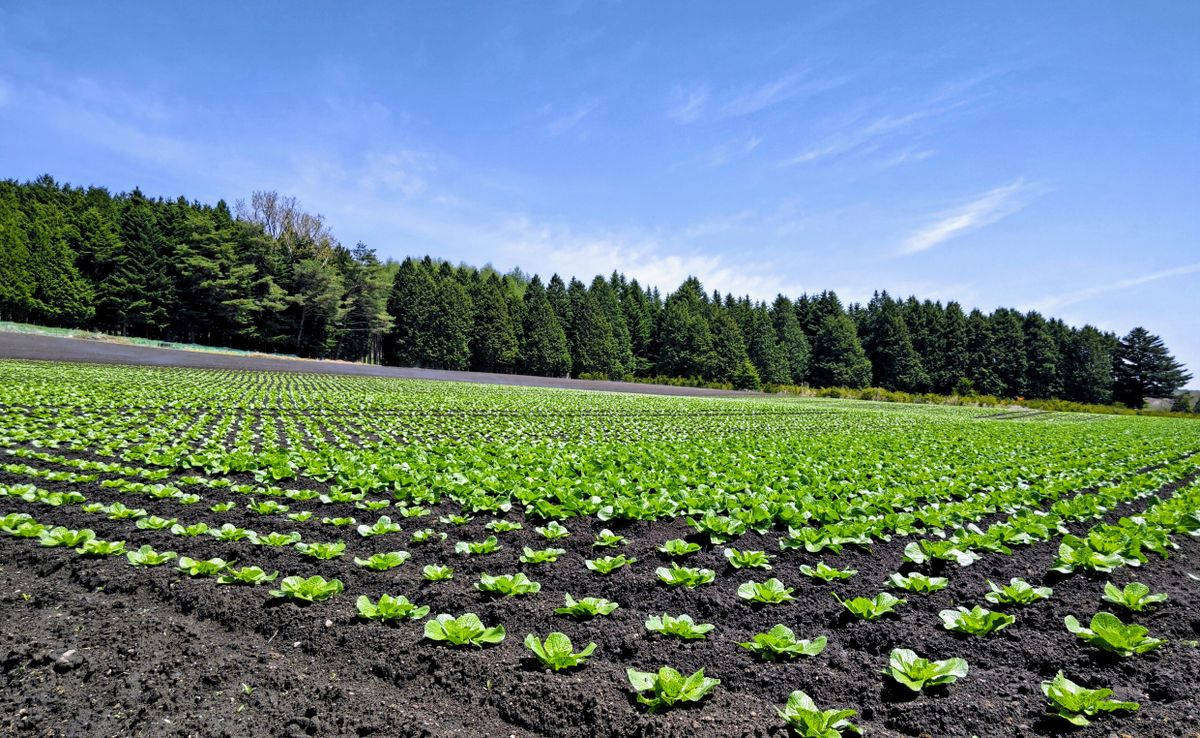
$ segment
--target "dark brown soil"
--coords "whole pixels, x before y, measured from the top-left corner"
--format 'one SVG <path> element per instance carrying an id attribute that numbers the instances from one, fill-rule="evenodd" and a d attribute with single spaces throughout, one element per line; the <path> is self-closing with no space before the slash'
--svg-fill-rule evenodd
<path id="1" fill-rule="evenodd" d="M 717 570 L 717 582 L 690 592 L 658 585 L 653 569 L 666 560 L 654 550 L 662 541 L 692 533 L 683 520 L 632 524 L 618 529 L 630 542 L 618 550 L 639 559 L 636 565 L 605 578 L 584 569 L 598 521 L 567 520 L 573 536 L 552 544 L 568 551 L 557 563 L 531 567 L 517 561 L 523 546 L 547 547 L 527 520 L 523 531 L 501 534 L 502 551 L 483 557 L 455 556 L 453 541 L 484 539 L 486 516 L 458 529 L 437 522 L 437 515 L 401 522 L 406 534 L 364 540 L 352 530 L 255 515 L 243 506 L 218 516 L 205 508 L 225 493 L 205 490 L 205 504 L 192 506 L 125 495 L 92 484 L 79 486 L 92 501 L 123 501 L 184 522 L 227 522 L 260 531 L 301 529 L 307 540 L 346 540 L 345 557 L 321 563 L 284 550 L 143 530 L 71 507 L 49 508 L 7 499 L 3 511 L 27 511 L 46 524 L 93 528 L 97 535 L 201 557 L 222 556 L 291 574 L 337 576 L 347 592 L 332 601 L 303 607 L 273 599 L 261 588 L 222 586 L 165 568 L 134 568 L 121 558 L 97 560 L 0 536 L 0 665 L 0 734 L 39 736 L 447 736 L 725 738 L 787 735 L 774 710 L 794 689 L 805 689 L 821 706 L 854 708 L 867 735 L 879 736 L 1181 736 L 1200 737 L 1200 584 L 1185 575 L 1200 568 L 1200 540 L 1179 536 L 1172 558 L 1110 575 L 1118 585 L 1135 579 L 1172 598 L 1148 614 L 1128 616 L 1171 642 L 1159 651 L 1121 661 L 1079 643 L 1061 624 L 1067 613 L 1084 619 L 1107 606 L 1099 599 L 1106 576 L 1045 577 L 1057 545 L 1052 542 L 947 571 L 950 588 L 931 595 L 910 595 L 899 617 L 875 623 L 849 622 L 829 592 L 873 595 L 899 566 L 903 539 L 835 557 L 780 553 L 771 574 L 797 590 L 794 603 L 756 608 L 736 598 L 737 584 L 768 575 L 729 570 L 718 547 L 709 547 L 686 561 Z M 420 622 L 391 627 L 356 619 L 354 598 L 388 592 L 431 606 L 433 613 L 471 611 L 509 631 L 503 644 L 482 650 L 454 650 L 424 641 Z M 982 602 L 986 579 L 1004 583 L 1014 575 L 1055 587 L 1052 599 L 1016 612 L 1018 622 L 1002 633 L 981 639 L 947 633 L 936 615 L 944 607 Z M 628 666 L 648 671 L 665 664 L 689 671 L 702 667 L 723 683 L 700 705 L 649 716 L 633 702 L 624 671 Z M 1046 716 L 1039 684 L 1060 669 L 1080 684 L 1116 688 L 1118 698 L 1142 702 L 1140 712 L 1108 716 L 1079 731 Z M 972 672 L 960 683 L 916 696 L 890 686 L 881 673 L 891 649 L 901 645 L 933 658 L 965 657 Z M 762 663 L 735 644 L 782 622 L 804 637 L 829 636 L 824 654 L 787 663 Z M 593 640 L 598 647 L 591 663 L 560 675 L 540 671 L 521 644 L 526 633 L 566 632 L 579 647 Z M 642 624 L 649 614 L 684 613 L 718 626 L 707 641 L 683 643 L 647 635 Z M 525 572 L 543 585 L 540 594 L 496 601 L 476 591 L 473 584 L 485 573 Z M 578 623 L 553 615 L 564 594 L 604 596 L 622 604 L 610 618 Z M 801 577 L 796 566 L 821 559 L 860 571 L 850 582 L 832 586 Z M 391 549 L 409 550 L 414 559 L 391 572 L 370 572 L 352 564 L 353 557 Z M 424 526 L 450 532 L 447 541 L 427 547 L 407 546 L 408 534 Z M 434 584 L 421 581 L 420 568 L 435 561 L 456 567 L 454 581 Z M 777 536 L 749 534 L 735 545 L 777 553 Z M 369 521 L 376 515 L 346 507 L 296 503 L 292 511 L 308 506 Z M 0 472 L 0 484 L 30 481 Z M 1124 505 L 1114 516 L 1129 514 L 1138 508 Z"/>

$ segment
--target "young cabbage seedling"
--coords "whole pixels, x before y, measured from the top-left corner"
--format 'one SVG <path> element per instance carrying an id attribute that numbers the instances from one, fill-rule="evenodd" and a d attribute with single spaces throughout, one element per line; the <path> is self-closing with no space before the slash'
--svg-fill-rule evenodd
<path id="1" fill-rule="evenodd" d="M 139 519 L 135 524 L 138 529 L 149 530 L 171 529 L 179 520 L 176 518 L 166 519 L 152 515 L 147 517 Z"/>
<path id="2" fill-rule="evenodd" d="M 403 551 L 392 551 L 372 554 L 369 558 L 365 559 L 354 557 L 354 563 L 358 566 L 378 571 L 384 571 L 401 566 L 410 559 L 410 553 Z"/>
<path id="3" fill-rule="evenodd" d="M 493 553 L 499 550 L 500 546 L 496 535 L 492 535 L 482 541 L 478 542 L 460 541 L 455 544 L 455 553 L 462 555 L 484 555 Z"/>
<path id="4" fill-rule="evenodd" d="M 645 622 L 645 630 L 663 635 L 668 635 L 687 640 L 700 640 L 706 638 L 707 633 L 711 632 L 716 627 L 712 624 L 697 624 L 690 616 L 685 614 L 675 617 L 664 613 L 660 616 L 650 616 Z"/>
<path id="5" fill-rule="evenodd" d="M 631 565 L 636 562 L 635 558 L 621 554 L 614 556 L 607 556 L 594 559 L 585 560 L 585 566 L 590 570 L 605 575 L 610 574 L 618 569 Z"/>
<path id="6" fill-rule="evenodd" d="M 505 630 L 503 626 L 486 627 L 475 613 L 466 613 L 456 618 L 449 614 L 440 614 L 434 619 L 426 622 L 424 628 L 425 638 L 440 642 L 445 642 L 455 646 L 471 645 L 479 648 L 486 644 L 499 644 L 505 638 Z"/>
<path id="7" fill-rule="evenodd" d="M 859 597 L 848 600 L 842 600 L 836 593 L 832 593 L 834 597 L 848 611 L 861 619 L 869 621 L 877 620 L 885 615 L 895 612 L 896 607 L 906 604 L 906 600 L 898 598 L 886 592 L 881 592 L 873 598 Z"/>
<path id="8" fill-rule="evenodd" d="M 739 643 L 742 647 L 754 653 L 764 660 L 773 661 L 782 657 L 790 659 L 801 655 L 812 656 L 819 655 L 826 647 L 827 639 L 824 635 L 811 640 L 802 640 L 797 638 L 792 630 L 779 623 L 764 633 L 758 633 L 748 642 Z"/>
<path id="9" fill-rule="evenodd" d="M 373 525 L 359 525 L 357 528 L 359 535 L 365 538 L 390 534 L 400 533 L 402 529 L 399 524 L 392 522 L 391 518 L 385 515 L 380 517 Z"/>
<path id="10" fill-rule="evenodd" d="M 77 547 L 82 546 L 84 542 L 95 538 L 95 532 L 90 529 L 73 530 L 62 526 L 56 526 L 50 529 L 42 531 L 39 536 L 39 544 L 43 547 Z"/>
<path id="11" fill-rule="evenodd" d="M 623 543 L 626 539 L 625 537 L 614 533 L 608 529 L 604 529 L 594 537 L 593 543 L 593 547 L 614 547 Z"/>
<path id="12" fill-rule="evenodd" d="M 1059 547 L 1058 557 L 1051 571 L 1069 574 L 1079 570 L 1103 572 L 1110 572 L 1126 562 L 1120 554 L 1111 552 L 1100 552 L 1091 547 L 1088 541 L 1072 535 L 1068 535 L 1063 537 Z"/>
<path id="13" fill-rule="evenodd" d="M 433 582 L 447 581 L 453 579 L 454 572 L 452 568 L 445 565 L 429 564 L 422 568 L 422 575 L 425 580 Z"/>
<path id="14" fill-rule="evenodd" d="M 897 648 L 891 652 L 889 659 L 889 667 L 882 672 L 890 676 L 904 686 L 915 692 L 928 687 L 950 684 L 967 675 L 969 670 L 967 662 L 961 658 L 954 658 L 938 661 L 934 661 L 919 657 L 912 650 Z"/>
<path id="15" fill-rule="evenodd" d="M 794 600 L 792 595 L 793 589 L 785 587 L 779 579 L 771 578 L 763 582 L 746 582 L 740 585 L 737 590 L 738 597 L 749 602 L 768 604 L 777 604 Z"/>
<path id="16" fill-rule="evenodd" d="M 437 532 L 432 529 L 426 528 L 413 533 L 410 540 L 415 545 L 423 545 L 444 540 L 448 535 L 444 532 Z"/>
<path id="17" fill-rule="evenodd" d="M 844 732 L 861 734 L 860 728 L 848 720 L 858 713 L 854 710 L 846 709 L 821 710 L 805 692 L 798 690 L 791 693 L 787 702 L 782 709 L 776 707 L 778 715 L 802 738 L 841 738 Z"/>
<path id="18" fill-rule="evenodd" d="M 640 672 L 631 668 L 627 670 L 627 676 L 634 691 L 639 693 L 637 698 L 638 702 L 646 706 L 651 714 L 663 708 L 669 708 L 683 702 L 698 702 L 720 684 L 720 680 L 705 677 L 703 668 L 686 677 L 672 668 L 663 666 L 658 672 Z"/>
<path id="19" fill-rule="evenodd" d="M 544 538 L 548 540 L 557 540 L 570 536 L 570 531 L 557 521 L 552 521 L 543 527 L 536 527 L 535 531 Z"/>
<path id="20" fill-rule="evenodd" d="M 609 615 L 619 607 L 618 603 L 601 598 L 593 597 L 584 597 L 577 601 L 567 592 L 564 596 L 565 606 L 555 610 L 555 614 L 582 619 Z"/>
<path id="21" fill-rule="evenodd" d="M 138 566 L 158 566 L 169 562 L 177 557 L 175 552 L 156 552 L 150 545 L 143 545 L 136 551 L 129 551 L 126 555 L 131 565 Z"/>
<path id="22" fill-rule="evenodd" d="M 222 574 L 218 576 L 217 583 L 225 585 L 235 584 L 252 585 L 258 585 L 274 581 L 279 575 L 278 570 L 268 574 L 258 566 L 245 566 L 237 569 L 230 567 Z"/>
<path id="23" fill-rule="evenodd" d="M 404 596 L 394 597 L 384 593 L 376 603 L 364 595 L 357 598 L 356 607 L 361 617 L 368 619 L 384 621 L 398 621 L 408 619 L 415 620 L 425 617 L 431 609 L 427 606 L 419 606 L 411 602 Z"/>
<path id="24" fill-rule="evenodd" d="M 1042 690 L 1048 701 L 1053 715 L 1059 716 L 1073 725 L 1081 727 L 1089 725 L 1092 718 L 1096 717 L 1103 713 L 1119 710 L 1135 711 L 1141 708 L 1139 703 L 1118 701 L 1108 699 L 1114 692 L 1110 688 L 1087 689 L 1066 678 L 1061 670 L 1054 678 L 1041 684 Z"/>
<path id="25" fill-rule="evenodd" d="M 1131 582 L 1122 589 L 1117 587 L 1110 582 L 1105 583 L 1103 599 L 1108 602 L 1119 605 L 1133 612 L 1141 612 L 1152 605 L 1167 601 L 1168 597 L 1165 593 L 1151 594 L 1150 587 L 1138 582 Z"/>
<path id="26" fill-rule="evenodd" d="M 894 588 L 916 593 L 932 593 L 946 588 L 949 580 L 945 577 L 931 577 L 921 573 L 915 572 L 905 576 L 899 573 L 894 573 L 889 576 L 887 583 Z"/>
<path id="27" fill-rule="evenodd" d="M 507 597 L 531 594 L 540 591 L 541 586 L 538 582 L 530 580 L 525 574 L 521 573 L 510 575 L 501 575 L 493 576 L 483 572 L 480 577 L 480 581 L 476 584 L 476 588 L 484 593 Z"/>
<path id="28" fill-rule="evenodd" d="M 125 541 L 107 541 L 93 538 L 87 540 L 79 547 L 75 548 L 76 553 L 86 556 L 110 556 L 119 555 L 125 552 Z"/>
<path id="29" fill-rule="evenodd" d="M 985 594 L 985 598 L 989 603 L 999 606 L 1024 606 L 1040 600 L 1049 598 L 1053 592 L 1052 588 L 1043 586 L 1035 587 L 1021 578 L 1012 578 L 1009 585 L 999 586 L 988 580 L 987 583 L 991 591 Z"/>
<path id="30" fill-rule="evenodd" d="M 274 532 L 263 535 L 253 535 L 250 539 L 253 544 L 275 548 L 293 545 L 301 541 L 301 534 L 297 532 L 284 533 Z"/>
<path id="31" fill-rule="evenodd" d="M 452 525 L 459 526 L 465 525 L 469 523 L 474 519 L 473 516 L 454 514 L 439 517 L 439 522 Z"/>
<path id="32" fill-rule="evenodd" d="M 590 643 L 578 653 L 573 651 L 573 645 L 568 636 L 559 632 L 551 632 L 542 643 L 535 634 L 528 634 L 523 643 L 545 667 L 555 671 L 560 671 L 585 664 L 588 658 L 596 648 L 596 643 Z"/>
<path id="33" fill-rule="evenodd" d="M 851 569 L 844 570 L 831 567 L 821 561 L 815 567 L 805 564 L 801 565 L 799 568 L 800 573 L 815 579 L 819 579 L 826 582 L 837 580 L 843 580 L 851 578 L 857 574 L 857 570 Z"/>
<path id="34" fill-rule="evenodd" d="M 677 557 L 687 556 L 700 550 L 699 544 L 688 542 L 683 539 L 669 539 L 657 548 L 658 551 L 668 556 Z"/>
<path id="35" fill-rule="evenodd" d="M 565 553 L 565 550 L 560 548 L 550 548 L 539 550 L 535 550 L 529 547 L 524 547 L 522 556 L 520 558 L 521 563 L 534 564 L 552 563 L 557 561 L 559 556 Z"/>
<path id="36" fill-rule="evenodd" d="M 1166 640 L 1148 637 L 1148 629 L 1139 625 L 1123 623 L 1116 615 L 1106 612 L 1098 612 L 1092 617 L 1089 628 L 1084 628 L 1074 616 L 1069 615 L 1063 618 L 1067 629 L 1092 645 L 1124 657 L 1147 652 L 1163 645 Z"/>
<path id="37" fill-rule="evenodd" d="M 221 558 L 214 558 L 206 560 L 199 560 L 184 556 L 180 556 L 177 563 L 177 569 L 193 577 L 210 576 L 216 576 L 225 570 L 230 563 Z"/>
<path id="38" fill-rule="evenodd" d="M 238 527 L 226 522 L 220 528 L 207 530 L 208 534 L 220 540 L 231 542 L 243 540 L 256 535 L 254 531 Z"/>
<path id="39" fill-rule="evenodd" d="M 321 560 L 329 560 L 341 557 L 344 553 L 346 546 L 345 542 L 340 540 L 332 542 L 299 543 L 295 545 L 296 550 L 302 554 L 309 557 Z"/>
<path id="40" fill-rule="evenodd" d="M 672 587 L 682 586 L 691 589 L 714 582 L 716 572 L 710 569 L 679 566 L 676 562 L 671 562 L 670 567 L 658 567 L 655 572 L 659 580 Z"/>
<path id="41" fill-rule="evenodd" d="M 749 568 L 757 568 L 765 570 L 771 570 L 770 557 L 765 551 L 757 550 L 740 550 L 731 547 L 724 549 L 724 555 L 730 566 L 736 569 Z"/>
<path id="42" fill-rule="evenodd" d="M 209 532 L 209 526 L 203 522 L 197 522 L 197 523 L 185 526 L 177 523 L 171 526 L 170 531 L 172 534 L 183 537 L 197 537 Z"/>
<path id="43" fill-rule="evenodd" d="M 520 530 L 524 527 L 519 522 L 497 519 L 491 521 L 484 526 L 488 530 L 497 533 L 502 533 Z"/>
<path id="44" fill-rule="evenodd" d="M 991 611 L 977 605 L 970 610 L 961 606 L 955 609 L 948 609 L 940 611 L 939 616 L 943 622 L 944 627 L 948 630 L 978 636 L 984 636 L 1003 629 L 1014 622 L 1015 618 L 1011 615 Z"/>
<path id="45" fill-rule="evenodd" d="M 319 575 L 315 575 L 310 577 L 292 576 L 287 577 L 280 582 L 280 589 L 271 591 L 271 596 L 296 600 L 303 602 L 315 602 L 327 600 L 342 592 L 344 588 L 343 583 L 337 579 L 327 580 Z"/>

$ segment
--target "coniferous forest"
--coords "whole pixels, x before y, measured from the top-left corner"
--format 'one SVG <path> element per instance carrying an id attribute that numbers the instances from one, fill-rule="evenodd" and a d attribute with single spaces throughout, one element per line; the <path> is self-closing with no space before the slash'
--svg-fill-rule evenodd
<path id="1" fill-rule="evenodd" d="M 691 277 L 667 296 L 616 271 L 589 281 L 457 265 L 428 257 L 384 262 L 365 244 L 343 247 L 321 217 L 304 212 L 294 199 L 263 191 L 234 206 L 152 198 L 137 190 L 115 195 L 102 188 L 61 185 L 45 175 L 33 182 L 0 181 L 0 319 L 90 329 L 114 334 L 391 365 L 556 376 L 624 378 L 690 378 L 752 389 L 765 385 L 876 387 L 912 393 L 979 394 L 1142 406 L 1145 397 L 1172 397 L 1190 378 L 1157 337 L 1139 326 L 1122 338 L 1089 325 L 1071 326 L 1053 317 L 1006 308 L 990 312 L 879 292 L 866 304 L 845 304 L 832 292 L 777 297 L 769 303 L 712 291 Z"/>

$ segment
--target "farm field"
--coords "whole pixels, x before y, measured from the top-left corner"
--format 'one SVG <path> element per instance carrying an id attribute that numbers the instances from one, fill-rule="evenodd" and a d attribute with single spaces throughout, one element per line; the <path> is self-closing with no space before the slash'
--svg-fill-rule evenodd
<path id="1" fill-rule="evenodd" d="M 862 734 L 872 736 L 1200 736 L 1200 423 L 1171 419 L 759 397 L 668 397 L 351 376 L 3 360 L 0 364 L 0 731 L 7 735 L 399 736 L 710 737 Z M 1061 671 L 1068 680 L 1140 706 L 1089 715 L 1056 716 L 1041 688 Z M 656 695 L 637 673 L 663 667 L 718 680 Z M 949 663 L 920 690 L 915 670 L 892 675 L 895 648 Z M 533 653 L 555 631 L 569 636 L 577 666 L 551 671 Z M 824 733 L 800 692 L 826 712 Z M 1111 616 L 1149 631 L 1114 632 Z"/>

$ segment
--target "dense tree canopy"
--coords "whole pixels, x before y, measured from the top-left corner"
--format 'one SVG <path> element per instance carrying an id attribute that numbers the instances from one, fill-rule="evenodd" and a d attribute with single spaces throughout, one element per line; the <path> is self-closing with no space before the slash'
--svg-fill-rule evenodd
<path id="1" fill-rule="evenodd" d="M 1122 339 L 1091 326 L 1074 328 L 1056 319 L 1006 308 L 965 313 L 960 305 L 878 294 L 866 305 L 844 305 L 834 292 L 777 297 L 769 304 L 712 291 L 690 277 L 666 298 L 617 271 L 585 281 L 552 275 L 546 283 L 517 269 L 507 275 L 427 257 L 381 262 L 369 246 L 342 247 L 320 216 L 305 213 L 294 199 L 262 191 L 236 206 L 150 198 L 138 190 L 114 195 L 103 189 L 63 187 L 47 176 L 31 182 L 0 181 L 0 319 L 93 329 L 125 335 L 399 365 L 560 376 L 667 377 L 726 382 L 746 389 L 766 384 L 874 386 L 910 392 L 983 393 L 1141 406 L 1145 397 L 1174 398 L 1189 378 L 1158 338 L 1138 327 Z"/>

